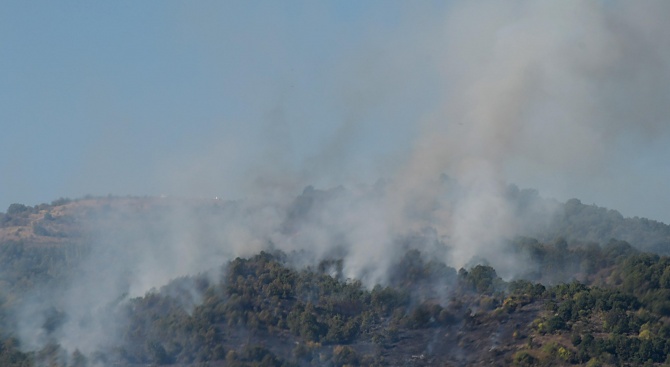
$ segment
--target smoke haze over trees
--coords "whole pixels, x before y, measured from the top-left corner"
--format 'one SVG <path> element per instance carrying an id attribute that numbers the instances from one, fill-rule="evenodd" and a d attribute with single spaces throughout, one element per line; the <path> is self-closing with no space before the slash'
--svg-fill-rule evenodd
<path id="1" fill-rule="evenodd" d="M 82 69 L 96 78 L 70 82 L 80 99 L 71 100 L 49 82 L 63 73 L 40 69 L 46 96 L 65 102 L 54 109 L 36 93 L 36 105 L 11 110 L 5 121 L 46 120 L 45 114 L 88 146 L 71 152 L 68 140 L 41 155 L 51 163 L 38 163 L 25 152 L 2 181 L 11 193 L 58 175 L 25 181 L 19 173 L 37 166 L 61 167 L 50 160 L 67 150 L 80 166 L 62 166 L 70 174 L 64 192 L 153 193 L 146 196 L 88 197 L 33 206 L 13 202 L 0 217 L 0 325 L 3 335 L 0 364 L 26 366 L 194 365 L 207 362 L 222 365 L 347 365 L 518 364 L 658 364 L 668 362 L 670 226 L 627 213 L 648 210 L 667 222 L 670 95 L 670 3 L 582 2 L 476 1 L 388 6 L 397 19 L 376 18 L 377 8 L 279 5 L 169 7 L 153 31 L 144 25 L 145 8 L 122 29 L 137 36 L 129 43 L 119 36 L 119 25 L 92 18 L 93 38 L 81 40 L 77 27 L 64 31 L 72 50 L 93 48 Z M 41 42 L 8 42 L 13 55 L 32 54 L 15 45 L 49 48 L 49 32 L 29 32 Z M 12 84 L 35 73 L 12 61 Z M 90 120 L 95 139 L 63 121 Z M 72 15 L 47 10 L 41 19 L 57 25 Z M 142 54 L 168 56 L 149 66 L 126 56 Z M 569 198 L 577 195 L 587 202 L 613 202 L 626 214 Z M 106 58 L 97 45 L 124 45 L 114 58 Z M 348 14 L 349 28 L 318 21 Z M 54 60 L 65 65 L 73 58 L 58 52 Z M 153 42 L 158 33 L 170 31 L 169 41 Z M 33 94 L 28 86 L 11 95 Z M 100 95 L 87 91 L 100 84 Z"/>
<path id="2" fill-rule="evenodd" d="M 522 190 L 510 185 L 505 199 L 519 218 L 534 217 L 541 226 L 532 229 L 538 238 L 558 236 L 545 242 L 529 237 L 499 238 L 493 252 L 477 254 L 459 269 L 454 262 L 454 243 L 430 227 L 393 238 L 383 249 L 387 262 L 362 254 L 349 242 L 358 239 L 321 222 L 334 216 L 332 205 L 354 208 L 370 198 L 357 196 L 344 186 L 326 191 L 308 187 L 283 210 L 254 202 L 158 198 L 107 198 L 65 199 L 32 207 L 14 203 L 1 217 L 2 321 L 6 345 L 0 354 L 9 365 L 89 366 L 194 364 L 207 361 L 224 364 L 309 365 L 394 365 L 409 360 L 417 366 L 444 362 L 459 365 L 522 363 L 525 358 L 540 363 L 584 363 L 594 360 L 628 363 L 649 360 L 663 363 L 668 346 L 667 324 L 661 318 L 670 314 L 667 298 L 669 259 L 641 252 L 634 247 L 668 250 L 669 225 L 638 218 L 624 218 L 614 211 L 581 204 L 575 199 L 562 203 L 540 198 L 535 190 Z M 268 211 L 279 217 L 274 235 L 259 239 L 253 227 L 240 234 L 248 246 L 236 248 L 225 243 L 231 239 L 221 234 L 243 217 L 248 224 L 259 216 L 267 226 Z M 578 237 L 601 236 L 629 232 L 642 239 L 639 243 Z M 604 329 L 616 338 L 603 338 L 597 320 L 603 317 L 609 320 Z M 626 354 L 617 350 L 616 343 L 628 343 Z M 590 340 L 582 346 L 561 339 Z M 547 309 L 567 310 L 557 318 Z M 374 198 L 379 187 L 365 194 Z M 435 340 L 435 333 L 446 335 Z"/>
<path id="3" fill-rule="evenodd" d="M 416 191 L 428 193 L 432 178 L 443 171 L 486 192 L 501 189 L 490 180 L 536 188 L 562 201 L 574 197 L 621 211 L 626 216 L 641 216 L 669 222 L 665 195 L 667 144 L 668 27 L 663 16 L 669 6 L 664 1 L 649 1 L 642 7 L 619 1 L 603 3 L 564 2 L 544 5 L 522 0 L 503 5 L 491 1 L 409 4 L 391 1 L 383 4 L 351 2 L 331 4 L 200 4 L 186 7 L 169 1 L 158 13 L 148 6 L 83 7 L 75 11 L 54 6 L 32 7 L 11 3 L 0 23 L 7 24 L 5 50 L 12 57 L 2 58 L 0 66 L 14 76 L 0 85 L 0 91 L 10 96 L 0 113 L 13 127 L 0 136 L 2 145 L 8 152 L 1 161 L 3 193 L 0 204 L 47 202 L 55 197 L 116 194 L 242 198 L 267 190 L 286 190 L 288 198 L 309 184 L 322 188 L 388 179 L 395 182 L 400 200 L 415 201 Z"/>

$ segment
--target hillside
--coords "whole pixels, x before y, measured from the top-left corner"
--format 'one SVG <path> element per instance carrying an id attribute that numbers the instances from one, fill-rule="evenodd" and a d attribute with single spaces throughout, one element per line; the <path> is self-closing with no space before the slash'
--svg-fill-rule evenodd
<path id="1" fill-rule="evenodd" d="M 170 229 L 189 218 L 199 224 L 190 236 L 194 252 L 218 247 L 195 244 L 213 242 L 221 224 L 252 210 L 269 210 L 227 201 L 108 197 L 58 201 L 33 207 L 14 204 L 0 218 L 0 325 L 4 341 L 0 350 L 0 366 L 351 366 L 618 365 L 664 365 L 670 352 L 670 258 L 642 251 L 657 248 L 668 251 L 663 241 L 668 225 L 637 218 L 623 218 L 615 212 L 571 200 L 550 213 L 558 220 L 544 236 L 502 239 L 505 258 L 516 263 L 518 272 L 503 279 L 484 259 L 460 269 L 452 268 L 434 254 L 449 251 L 449 244 L 437 241 L 430 253 L 421 245 L 436 240 L 429 229 L 396 239 L 402 252 L 392 259 L 385 283 L 376 287 L 346 276 L 348 261 L 334 253 L 315 262 L 302 249 L 281 251 L 269 244 L 267 250 L 248 249 L 249 256 L 231 256 L 211 267 L 201 266 L 199 271 L 174 278 L 164 286 L 136 294 L 108 271 L 118 270 L 124 279 L 146 276 L 131 264 L 118 264 L 139 256 L 172 264 L 173 259 L 160 256 L 172 246 Z M 309 189 L 292 203 L 281 229 L 289 238 L 306 227 L 301 225 L 311 212 L 344 192 L 340 189 L 325 191 Z M 532 200 L 540 200 L 535 192 L 523 190 L 512 195 L 522 216 Z M 638 231 L 641 241 L 598 240 L 617 233 L 635 237 Z M 131 255 L 119 258 L 108 246 L 119 246 Z M 95 303 L 82 292 L 97 290 Z M 189 214 L 175 216 L 174 206 Z M 202 255 L 219 261 L 212 251 Z M 152 263 L 138 262 L 137 267 Z"/>

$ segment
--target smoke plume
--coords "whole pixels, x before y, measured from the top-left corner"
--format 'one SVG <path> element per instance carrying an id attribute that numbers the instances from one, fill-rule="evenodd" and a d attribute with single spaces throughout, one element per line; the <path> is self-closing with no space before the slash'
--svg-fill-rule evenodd
<path id="1" fill-rule="evenodd" d="M 524 266 L 503 251 L 503 241 L 527 227 L 526 217 L 519 218 L 505 195 L 510 182 L 551 183 L 556 192 L 579 181 L 608 182 L 629 171 L 616 171 L 618 161 L 633 148 L 667 137 L 670 100 L 670 25 L 665 18 L 670 12 L 670 2 L 602 2 L 470 1 L 453 3 L 445 8 L 410 11 L 400 25 L 401 34 L 363 36 L 364 45 L 380 54 L 347 55 L 335 69 L 332 95 L 354 95 L 366 98 L 338 98 L 338 107 L 345 119 L 314 155 L 296 163 L 288 146 L 300 134 L 286 132 L 296 114 L 271 105 L 265 122 L 278 128 L 263 139 L 269 141 L 260 152 L 249 154 L 249 148 L 229 140 L 210 142 L 201 152 L 166 163 L 163 168 L 176 193 L 189 192 L 193 198 L 213 191 L 220 182 L 222 193 L 235 193 L 237 201 L 159 198 L 150 214 L 132 206 L 132 200 L 113 210 L 119 217 L 102 217 L 89 223 L 95 236 L 90 256 L 80 270 L 82 276 L 55 293 L 31 303 L 18 318 L 24 344 L 35 349 L 49 339 L 39 331 L 44 322 L 39 316 L 52 306 L 69 316 L 50 335 L 68 350 L 79 349 L 88 354 L 112 341 L 108 308 L 187 274 L 210 273 L 216 278 L 219 267 L 228 260 L 270 248 L 302 254 L 301 265 L 312 265 L 321 259 L 343 257 L 343 276 L 362 279 L 367 286 L 387 282 L 390 268 L 406 248 L 398 237 L 430 229 L 435 236 L 416 244 L 425 256 L 434 256 L 458 269 L 476 257 L 485 259 L 507 278 Z M 358 119 L 383 116 L 384 108 L 397 109 L 408 95 L 383 89 L 422 85 L 403 78 L 404 72 L 413 77 L 430 79 L 436 102 L 431 109 L 403 116 L 402 128 L 411 131 L 403 147 L 375 162 L 375 173 L 383 172 L 382 180 L 366 182 L 370 176 L 360 173 L 353 148 L 357 134 L 371 127 L 357 124 Z M 372 76 L 352 73 L 357 79 L 347 83 L 347 73 L 356 70 L 375 70 Z M 378 68 L 358 65 L 368 56 L 380 64 Z M 406 69 L 411 62 L 420 60 L 425 70 Z M 336 187 L 340 178 L 347 187 Z"/>

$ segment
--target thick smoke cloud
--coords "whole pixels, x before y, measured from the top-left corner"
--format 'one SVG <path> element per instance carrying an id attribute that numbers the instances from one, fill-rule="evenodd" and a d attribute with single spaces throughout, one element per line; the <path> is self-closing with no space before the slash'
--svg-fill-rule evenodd
<path id="1" fill-rule="evenodd" d="M 514 233 L 517 225 L 502 200 L 505 184 L 511 180 L 545 176 L 550 180 L 581 180 L 620 179 L 609 170 L 622 166 L 616 160 L 631 147 L 659 136 L 667 136 L 668 95 L 666 85 L 669 75 L 668 35 L 670 27 L 663 24 L 662 15 L 669 6 L 662 2 L 647 3 L 639 7 L 623 3 L 588 3 L 568 1 L 559 3 L 543 2 L 518 2 L 514 3 L 472 2 L 455 4 L 449 11 L 440 35 L 444 45 L 441 69 L 448 97 L 441 110 L 425 123 L 410 160 L 397 177 L 400 198 L 408 201 L 403 206 L 414 205 L 418 202 L 431 205 L 438 197 L 431 181 L 436 172 L 449 172 L 466 189 L 452 213 L 455 217 L 442 223 L 463 255 L 461 263 L 468 257 L 481 252 L 497 237 Z"/>
<path id="2" fill-rule="evenodd" d="M 221 187 L 221 192 L 236 192 L 242 200 L 192 205 L 169 197 L 160 218 L 138 218 L 138 228 L 115 228 L 125 233 L 116 237 L 96 237 L 90 260 L 81 271 L 90 275 L 67 286 L 63 293 L 53 296 L 52 302 L 71 317 L 54 334 L 64 347 L 91 352 L 110 338 L 107 322 L 80 322 L 98 317 L 111 304 L 139 295 L 182 275 L 215 271 L 226 260 L 273 248 L 304 254 L 296 263 L 307 266 L 325 258 L 344 257 L 344 276 L 360 278 L 368 285 L 387 281 L 389 268 L 402 254 L 401 236 L 430 229 L 435 236 L 424 243 L 415 243 L 426 256 L 438 256 L 453 267 L 463 266 L 476 257 L 486 259 L 504 275 L 511 276 L 523 266 L 503 251 L 502 241 L 529 225 L 517 216 L 505 195 L 510 181 L 557 182 L 556 187 L 580 180 L 605 181 L 618 178 L 612 174 L 622 156 L 636 147 L 667 137 L 670 75 L 670 26 L 665 18 L 670 12 L 670 3 L 658 1 L 641 3 L 564 1 L 558 2 L 454 2 L 439 15 L 410 12 L 402 28 L 413 30 L 400 44 L 418 43 L 412 49 L 420 58 L 432 59 L 424 72 L 437 81 L 440 102 L 436 108 L 409 116 L 404 123 L 416 130 L 405 156 L 380 163 L 386 179 L 373 184 L 348 184 L 346 188 L 315 190 L 309 184 L 323 185 L 320 172 L 344 172 L 345 181 L 357 176 L 348 170 L 348 143 L 362 127 L 356 127 L 356 118 L 400 101 L 370 98 L 373 108 L 357 99 L 341 128 L 333 129 L 335 137 L 301 167 L 290 159 L 289 147 L 265 143 L 266 151 L 251 156 L 256 164 L 240 166 L 234 157 L 250 150 L 238 143 L 215 141 L 197 154 L 164 165 L 171 173 L 164 176 L 180 190 L 191 188 L 194 196 L 212 190 L 213 182 L 230 184 L 236 188 Z M 29 322 L 44 309 L 29 306 L 21 319 L 22 333 L 29 346 L 40 346 L 39 323 Z M 290 130 L 289 116 L 275 106 L 267 118 Z M 388 62 L 385 76 L 402 75 L 405 62 Z M 287 145 L 292 141 L 281 128 L 266 140 L 278 138 Z M 357 69 L 355 55 L 336 71 Z M 101 217 L 106 226 L 126 225 L 127 221 Z M 385 48 L 388 59 L 407 51 Z M 375 35 L 368 42 L 390 43 L 383 36 Z M 375 94 L 376 88 L 363 87 L 357 90 Z M 211 214 L 197 211 L 210 205 Z M 332 78 L 347 79 L 340 73 Z"/>

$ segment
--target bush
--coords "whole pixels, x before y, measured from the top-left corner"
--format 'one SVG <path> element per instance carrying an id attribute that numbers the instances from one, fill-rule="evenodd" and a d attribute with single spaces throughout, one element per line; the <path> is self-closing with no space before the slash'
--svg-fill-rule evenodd
<path id="1" fill-rule="evenodd" d="M 333 348 L 333 361 L 336 366 L 353 365 L 351 366 L 358 365 L 360 358 L 357 353 L 353 348 L 346 346 L 337 346 Z"/>
<path id="2" fill-rule="evenodd" d="M 25 205 L 16 203 L 12 203 L 8 208 L 6 214 L 9 215 L 19 215 L 25 213 L 29 213 L 31 210 L 31 208 Z"/>
<path id="3" fill-rule="evenodd" d="M 555 316 L 546 321 L 547 331 L 550 332 L 554 332 L 559 330 L 563 330 L 567 328 L 567 326 L 565 322 L 562 318 L 558 316 Z"/>
<path id="4" fill-rule="evenodd" d="M 520 351 L 516 353 L 515 353 L 513 357 L 513 365 L 516 366 L 522 367 L 529 366 L 534 366 L 537 364 L 538 360 L 532 355 L 526 351 Z"/>

